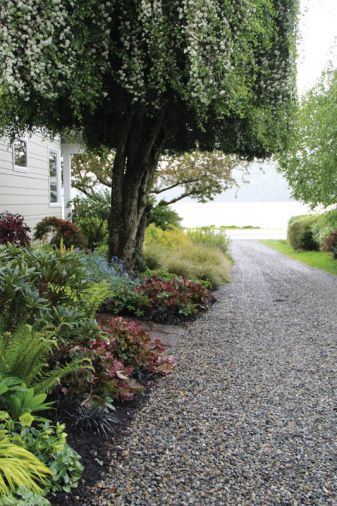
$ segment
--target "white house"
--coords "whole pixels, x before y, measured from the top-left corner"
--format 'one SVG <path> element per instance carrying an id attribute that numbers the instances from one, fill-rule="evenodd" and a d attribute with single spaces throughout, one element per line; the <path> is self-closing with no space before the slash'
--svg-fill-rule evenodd
<path id="1" fill-rule="evenodd" d="M 70 210 L 67 205 L 71 198 L 71 155 L 82 151 L 77 144 L 63 144 L 60 139 L 48 139 L 40 134 L 35 134 L 18 139 L 12 144 L 5 138 L 0 139 L 0 212 L 7 210 L 12 213 L 19 213 L 23 215 L 27 224 L 33 230 L 36 224 L 43 218 L 47 216 L 68 217 Z"/>

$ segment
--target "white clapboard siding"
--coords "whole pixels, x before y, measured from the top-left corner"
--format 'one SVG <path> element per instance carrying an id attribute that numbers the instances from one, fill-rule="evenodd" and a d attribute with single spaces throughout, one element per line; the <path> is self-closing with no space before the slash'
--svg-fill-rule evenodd
<path id="1" fill-rule="evenodd" d="M 27 224 L 33 229 L 38 222 L 46 216 L 55 216 L 62 217 L 62 206 L 50 206 L 49 199 L 49 149 L 55 150 L 60 152 L 61 148 L 61 143 L 57 140 L 49 140 L 44 138 L 39 133 L 26 137 L 28 142 L 28 171 L 15 171 L 13 163 L 13 154 L 12 147 L 8 140 L 4 138 L 0 139 L 0 212 L 7 210 L 12 213 L 18 213 L 23 215 Z"/>

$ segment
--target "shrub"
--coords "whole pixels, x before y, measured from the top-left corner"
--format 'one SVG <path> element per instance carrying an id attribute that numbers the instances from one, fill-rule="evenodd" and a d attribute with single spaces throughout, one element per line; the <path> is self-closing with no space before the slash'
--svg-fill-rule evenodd
<path id="1" fill-rule="evenodd" d="M 319 219 L 312 226 L 313 237 L 323 250 L 323 251 L 327 251 L 325 243 L 325 239 L 331 234 L 337 230 L 337 208 L 328 212 L 319 215 Z"/>
<path id="2" fill-rule="evenodd" d="M 84 236 L 78 227 L 71 221 L 55 217 L 46 217 L 36 225 L 34 236 L 34 240 L 39 240 L 46 241 L 51 234 L 50 244 L 54 246 L 59 247 L 62 242 L 66 248 L 74 247 L 85 248 L 87 244 Z"/>
<path id="3" fill-rule="evenodd" d="M 186 245 L 186 246 L 191 244 L 191 240 L 187 236 L 181 229 L 163 230 L 157 227 L 153 223 L 147 227 L 145 236 L 145 240 L 144 244 L 146 248 L 147 247 L 153 245 L 159 245 L 168 248 L 173 248 L 177 246 Z"/>
<path id="4" fill-rule="evenodd" d="M 111 199 L 109 190 L 104 192 L 93 192 L 90 196 L 82 198 L 78 197 L 74 199 L 72 203 L 74 208 L 73 216 L 72 218 L 75 224 L 80 228 L 87 240 L 87 246 L 91 251 L 98 247 L 98 246 L 107 242 L 108 234 L 108 224 L 110 209 Z"/>
<path id="5" fill-rule="evenodd" d="M 156 204 L 158 205 L 153 205 L 150 212 L 148 223 L 160 228 L 163 230 L 171 230 L 179 227 L 182 220 L 178 213 L 171 208 L 167 205 L 160 203 Z"/>
<path id="6" fill-rule="evenodd" d="M 298 251 L 303 250 L 317 250 L 319 246 L 313 235 L 312 226 L 320 219 L 319 215 L 307 215 L 305 216 L 300 216 L 294 217 L 289 220 L 287 237 L 290 244 L 293 249 Z"/>
<path id="7" fill-rule="evenodd" d="M 16 246 L 29 246 L 31 242 L 29 234 L 32 230 L 25 224 L 23 216 L 19 214 L 12 214 L 6 211 L 1 213 L 0 214 L 0 244 L 5 244 L 10 243 Z"/>
<path id="8" fill-rule="evenodd" d="M 196 229 L 187 231 L 187 235 L 194 243 L 219 249 L 224 254 L 228 256 L 229 254 L 230 241 L 223 231 L 217 232 L 216 228 L 209 226 L 211 227 L 203 227 Z"/>
<path id="9" fill-rule="evenodd" d="M 337 260 L 337 231 L 335 231 L 329 234 L 330 235 L 325 236 L 321 243 L 321 250 L 324 251 L 332 253 L 333 257 Z"/>
<path id="10" fill-rule="evenodd" d="M 48 320 L 48 314 L 53 306 L 58 306 L 62 304 L 73 304 L 79 300 L 80 295 L 88 286 L 83 268 L 77 253 L 67 252 L 63 254 L 59 251 L 42 248 L 35 250 L 18 248 L 11 246 L 0 249 L 0 307 L 1 315 L 0 319 L 7 329 L 20 322 L 36 323 L 37 320 Z"/>

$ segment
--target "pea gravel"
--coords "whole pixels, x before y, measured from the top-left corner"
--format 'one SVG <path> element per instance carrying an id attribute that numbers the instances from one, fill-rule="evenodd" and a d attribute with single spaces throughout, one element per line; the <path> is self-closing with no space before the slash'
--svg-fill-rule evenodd
<path id="1" fill-rule="evenodd" d="M 133 421 L 126 436 L 112 454 L 112 462 L 103 479 L 93 490 L 92 505 L 234 505 L 337 505 L 337 404 L 336 400 L 337 372 L 336 352 L 337 342 L 337 277 L 302 265 L 254 241 L 235 241 L 233 247 L 235 265 L 232 283 L 221 288 L 216 295 L 218 301 L 206 315 L 188 326 L 186 333 L 173 350 L 177 359 L 176 372 L 162 381 Z"/>

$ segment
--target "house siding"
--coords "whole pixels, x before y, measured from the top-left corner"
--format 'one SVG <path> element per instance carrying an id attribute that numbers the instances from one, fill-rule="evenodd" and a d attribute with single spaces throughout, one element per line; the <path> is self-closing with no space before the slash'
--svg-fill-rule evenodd
<path id="1" fill-rule="evenodd" d="M 62 217 L 62 206 L 50 205 L 49 200 L 49 149 L 61 152 L 61 143 L 57 140 L 52 140 L 44 139 L 40 134 L 35 134 L 27 138 L 28 144 L 28 171 L 14 171 L 12 146 L 7 139 L 0 139 L 0 212 L 7 210 L 12 213 L 19 213 L 23 215 L 27 224 L 33 230 L 35 226 L 40 220 L 46 216 L 53 216 Z"/>

